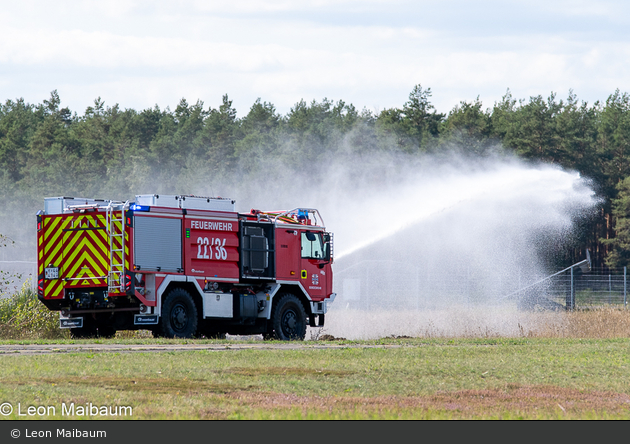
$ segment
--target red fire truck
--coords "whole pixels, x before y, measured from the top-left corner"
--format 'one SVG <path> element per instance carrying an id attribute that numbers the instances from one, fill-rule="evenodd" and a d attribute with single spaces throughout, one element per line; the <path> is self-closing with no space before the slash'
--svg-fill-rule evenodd
<path id="1" fill-rule="evenodd" d="M 237 213 L 234 200 L 186 195 L 137 195 L 133 201 L 120 201 L 64 197 L 45 198 L 45 210 L 37 212 L 38 260 L 38 298 L 51 310 L 60 311 L 60 328 L 69 328 L 73 337 L 112 337 L 117 330 L 149 329 L 158 337 L 223 337 L 227 334 L 263 334 L 265 338 L 285 340 L 304 340 L 307 325 L 315 327 L 323 326 L 325 314 L 335 297 L 332 289 L 333 235 L 326 231 L 319 211 L 311 208 L 299 208 L 287 211 L 268 211 L 252 210 L 248 213 Z"/>

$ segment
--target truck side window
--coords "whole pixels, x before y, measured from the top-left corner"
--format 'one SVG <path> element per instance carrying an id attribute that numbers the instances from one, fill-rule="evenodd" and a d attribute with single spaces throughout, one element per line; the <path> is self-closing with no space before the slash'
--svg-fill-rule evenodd
<path id="1" fill-rule="evenodd" d="M 301 232 L 301 257 L 311 259 L 325 259 L 322 238 L 320 233 L 306 232 Z"/>

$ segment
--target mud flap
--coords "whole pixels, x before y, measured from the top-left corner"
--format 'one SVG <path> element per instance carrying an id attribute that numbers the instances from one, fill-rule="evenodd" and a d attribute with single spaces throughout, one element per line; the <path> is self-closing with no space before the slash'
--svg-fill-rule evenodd
<path id="1" fill-rule="evenodd" d="M 312 327 L 323 327 L 324 325 L 325 315 L 323 314 L 310 314 L 309 317 L 309 326 Z M 316 321 L 318 320 L 319 322 Z"/>
<path id="2" fill-rule="evenodd" d="M 134 315 L 134 325 L 154 325 L 158 324 L 159 320 L 159 319 L 157 314 L 149 315 L 143 315 L 138 314 Z"/>
<path id="3" fill-rule="evenodd" d="M 77 317 L 75 318 L 60 318 L 60 328 L 64 329 L 65 328 L 83 328 L 83 317 Z"/>

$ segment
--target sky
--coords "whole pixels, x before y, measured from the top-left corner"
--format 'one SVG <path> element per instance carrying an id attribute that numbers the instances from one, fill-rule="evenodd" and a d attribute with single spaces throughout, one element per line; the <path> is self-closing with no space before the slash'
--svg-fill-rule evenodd
<path id="1" fill-rule="evenodd" d="M 431 100 L 437 111 L 446 114 L 462 101 L 471 102 L 478 98 L 489 109 L 509 91 L 515 99 L 528 100 L 532 96 L 556 94 L 558 99 L 566 99 L 571 89 L 582 102 L 603 101 L 617 89 L 630 92 L 630 3 L 622 1 L 573 0 L 481 1 L 451 0 L 441 1 L 277 0 L 182 0 L 176 1 L 0 0 L 0 101 L 20 99 L 38 105 L 57 89 L 62 105 L 81 115 L 99 96 L 107 105 L 140 110 L 154 107 L 174 109 L 183 97 L 191 104 L 201 100 L 206 108 L 218 108 L 226 93 L 242 118 L 258 98 L 273 105 L 284 115 L 299 101 L 341 100 L 377 114 L 384 109 L 403 106 L 415 84 L 432 90 Z"/>

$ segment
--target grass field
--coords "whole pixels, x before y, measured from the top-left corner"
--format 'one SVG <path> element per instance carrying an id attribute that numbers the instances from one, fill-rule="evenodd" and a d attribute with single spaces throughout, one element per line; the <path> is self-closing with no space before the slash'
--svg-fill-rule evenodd
<path id="1" fill-rule="evenodd" d="M 318 331 L 296 349 L 276 349 L 271 341 L 268 348 L 238 349 L 246 340 L 156 340 L 143 333 L 121 332 L 112 340 L 73 341 L 57 329 L 57 317 L 41 307 L 32 294 L 25 293 L 0 303 L 0 344 L 130 344 L 208 345 L 207 349 L 152 352 L 98 351 L 37 354 L 0 353 L 0 418 L 11 419 L 451 419 L 630 419 L 630 310 L 623 309 L 481 316 L 470 311 L 437 315 L 410 313 L 382 313 L 380 318 L 342 312 L 330 317 L 331 332 L 378 333 L 378 325 L 399 328 L 412 336 L 384 334 L 380 339 L 348 340 Z"/>
<path id="2" fill-rule="evenodd" d="M 30 356 L 0 355 L 0 402 L 10 402 L 14 408 L 6 419 L 118 418 L 133 419 L 630 419 L 630 387 L 628 380 L 630 365 L 630 340 L 625 338 L 607 339 L 514 338 L 510 339 L 389 339 L 375 341 L 332 341 L 342 346 L 332 349 L 315 349 L 308 340 L 302 350 L 232 350 L 227 342 L 225 351 L 200 351 L 128 353 L 64 353 Z M 109 406 L 108 415 L 89 415 L 89 406 Z M 75 416 L 68 415 L 68 406 L 75 406 Z M 130 406 L 132 411 L 121 411 L 120 406 Z M 29 405 L 36 414 L 28 416 Z M 132 343 L 149 340 L 127 340 Z M 87 406 L 84 413 L 78 406 Z"/>

